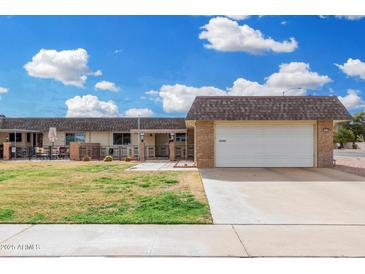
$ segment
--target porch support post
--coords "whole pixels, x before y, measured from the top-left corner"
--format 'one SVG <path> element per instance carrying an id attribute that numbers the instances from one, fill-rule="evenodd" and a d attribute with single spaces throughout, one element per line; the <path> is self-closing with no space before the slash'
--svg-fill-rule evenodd
<path id="1" fill-rule="evenodd" d="M 140 141 L 139 148 L 139 161 L 144 162 L 145 160 L 145 145 L 143 141 L 141 143 Z"/>
<path id="2" fill-rule="evenodd" d="M 80 161 L 81 160 L 80 157 L 80 143 L 75 142 L 71 142 L 69 146 L 70 146 L 70 160 L 76 161 Z"/>
<path id="3" fill-rule="evenodd" d="M 169 143 L 169 160 L 171 161 L 175 161 L 175 144 L 174 140 L 170 140 Z"/>
<path id="4" fill-rule="evenodd" d="M 141 153 L 140 138 L 140 117 L 139 115 L 137 119 L 138 129 L 137 137 L 138 147 L 138 160 L 141 161 L 140 157 Z M 143 150 L 144 152 L 144 149 Z"/>
<path id="5" fill-rule="evenodd" d="M 10 160 L 11 158 L 11 142 L 7 142 L 3 143 L 3 160 Z"/>
<path id="6" fill-rule="evenodd" d="M 17 135 L 16 137 L 17 133 L 18 132 L 14 131 L 14 136 L 15 150 L 15 156 L 14 156 L 16 160 L 17 156 Z"/>
<path id="7" fill-rule="evenodd" d="M 188 151 L 187 152 L 188 146 L 187 145 L 187 141 L 188 135 L 186 130 L 185 135 L 185 160 L 187 160 L 187 153 Z"/>

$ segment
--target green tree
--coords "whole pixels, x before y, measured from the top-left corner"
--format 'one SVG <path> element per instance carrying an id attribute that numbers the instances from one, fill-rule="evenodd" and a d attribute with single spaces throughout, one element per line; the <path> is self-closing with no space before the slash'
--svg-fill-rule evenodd
<path id="1" fill-rule="evenodd" d="M 352 121 L 349 122 L 344 125 L 344 128 L 348 129 L 352 131 L 354 135 L 354 139 L 353 140 L 349 140 L 355 144 L 355 142 L 360 140 L 363 141 L 364 141 L 365 137 L 365 112 L 359 112 L 354 115 Z"/>
<path id="2" fill-rule="evenodd" d="M 353 142 L 354 138 L 355 140 L 355 136 L 354 134 L 350 129 L 344 128 L 340 128 L 336 133 L 335 131 L 334 137 L 334 141 L 335 143 L 339 143 L 342 149 L 344 147 L 344 143 L 349 142 Z"/>
<path id="3" fill-rule="evenodd" d="M 359 112 L 355 114 L 354 113 L 353 120 L 354 122 L 358 122 L 363 123 L 365 122 L 365 112 Z"/>

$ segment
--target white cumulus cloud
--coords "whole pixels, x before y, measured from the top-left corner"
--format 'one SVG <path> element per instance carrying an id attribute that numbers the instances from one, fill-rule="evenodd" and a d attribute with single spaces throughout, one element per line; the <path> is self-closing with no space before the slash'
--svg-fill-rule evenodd
<path id="1" fill-rule="evenodd" d="M 3 94 L 8 92 L 10 90 L 8 88 L 2 87 L 0 85 L 0 94 Z"/>
<path id="2" fill-rule="evenodd" d="M 339 15 L 334 17 L 336 17 L 336 18 L 349 20 L 351 21 L 360 20 L 364 18 L 365 16 L 361 15 Z"/>
<path id="3" fill-rule="evenodd" d="M 351 110 L 352 109 L 357 109 L 365 106 L 365 102 L 360 95 L 361 94 L 359 90 L 349 89 L 348 88 L 347 93 L 345 96 L 338 96 L 339 99 L 347 109 Z"/>
<path id="4" fill-rule="evenodd" d="M 227 15 L 225 16 L 229 18 L 237 21 L 249 19 L 248 18 L 251 16 L 247 15 Z"/>
<path id="5" fill-rule="evenodd" d="M 120 89 L 115 83 L 107 81 L 100 81 L 95 84 L 95 89 L 98 90 L 108 90 L 114 92 L 118 92 Z"/>
<path id="6" fill-rule="evenodd" d="M 232 87 L 228 89 L 229 95 L 248 96 L 261 95 L 263 96 L 288 95 L 292 96 L 305 95 L 307 90 L 315 90 L 332 81 L 327 75 L 320 75 L 316 72 L 311 71 L 308 64 L 301 62 L 290 62 L 292 63 L 282 64 L 279 67 L 279 71 L 265 78 L 266 81 L 262 84 L 241 78 L 238 79 L 234 82 Z"/>
<path id="7" fill-rule="evenodd" d="M 363 19 L 365 16 L 363 15 L 335 15 L 334 18 L 347 20 L 351 21 L 355 21 Z M 330 17 L 331 16 L 323 15 L 318 16 L 322 19 L 326 19 Z"/>
<path id="8" fill-rule="evenodd" d="M 92 74 L 96 77 L 98 77 L 103 75 L 103 74 L 101 70 L 98 70 Z"/>
<path id="9" fill-rule="evenodd" d="M 157 95 L 158 93 L 158 91 L 152 90 L 145 92 L 145 94 L 150 95 Z"/>
<path id="10" fill-rule="evenodd" d="M 130 108 L 124 112 L 124 116 L 129 117 L 149 117 L 153 115 L 154 114 L 152 110 L 147 108 Z"/>
<path id="11" fill-rule="evenodd" d="M 24 65 L 24 68 L 30 76 L 40 78 L 49 79 L 53 79 L 61 82 L 65 85 L 69 85 L 79 87 L 83 87 L 88 75 L 100 76 L 102 71 L 91 72 L 88 66 L 89 55 L 85 49 L 80 48 L 73 50 L 63 50 L 61 51 L 45 49 L 41 49 L 37 54 L 33 56 L 31 61 Z"/>
<path id="12" fill-rule="evenodd" d="M 288 96 L 306 95 L 306 90 L 316 90 L 332 80 L 326 75 L 320 75 L 316 72 L 311 71 L 308 64 L 300 62 L 294 62 L 280 65 L 278 72 L 274 73 L 267 77 L 263 83 L 248 80 L 243 78 L 239 78 L 234 81 L 231 87 L 225 89 L 221 89 L 209 86 L 197 87 L 193 87 L 180 84 L 170 85 L 164 85 L 157 91 L 150 91 L 146 94 L 155 98 L 161 98 L 164 112 L 187 112 L 196 96 L 222 96 L 226 95 L 235 96 L 270 96 L 283 95 L 283 93 Z"/>
<path id="13" fill-rule="evenodd" d="M 358 59 L 355 59 L 349 58 L 346 63 L 342 64 L 344 65 L 334 64 L 338 67 L 347 75 L 353 77 L 358 77 L 363 80 L 365 80 L 365 63 Z"/>
<path id="14" fill-rule="evenodd" d="M 66 117 L 114 117 L 119 116 L 118 106 L 112 101 L 105 101 L 99 100 L 99 98 L 95 96 L 91 95 L 86 95 L 82 96 L 76 96 L 65 101 L 67 109 Z"/>
<path id="15" fill-rule="evenodd" d="M 268 77 L 266 81 L 266 85 L 270 87 L 283 88 L 299 88 L 310 89 L 312 90 L 317 89 L 325 84 L 330 82 L 331 80 L 328 76 L 324 76 L 320 75 L 316 72 L 311 72 L 309 64 L 301 62 L 292 62 L 287 64 L 281 64 L 279 68 L 279 72 L 273 74 Z"/>
<path id="16" fill-rule="evenodd" d="M 160 89 L 158 93 L 162 100 L 163 108 L 165 112 L 186 112 L 190 107 L 196 96 L 202 95 L 203 96 L 221 95 L 225 95 L 224 91 L 214 87 L 201 87 L 199 88 L 187 86 L 179 84 L 173 85 L 163 85 Z"/>
<path id="17" fill-rule="evenodd" d="M 256 30 L 247 25 L 239 25 L 237 22 L 224 17 L 217 17 L 210 19 L 209 23 L 202 27 L 203 31 L 200 33 L 199 38 L 209 41 L 205 46 L 206 48 L 213 49 L 220 51 L 231 52 L 235 52 L 239 51 L 254 54 L 258 54 L 271 51 L 277 53 L 294 51 L 298 46 L 298 44 L 294 38 L 290 38 L 280 42 L 275 40 L 270 37 L 266 37 L 258 30 Z"/>

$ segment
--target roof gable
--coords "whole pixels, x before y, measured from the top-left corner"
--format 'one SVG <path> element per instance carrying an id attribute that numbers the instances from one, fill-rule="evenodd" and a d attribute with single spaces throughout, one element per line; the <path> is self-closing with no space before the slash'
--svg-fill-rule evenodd
<path id="1" fill-rule="evenodd" d="M 351 116 L 341 102 L 334 96 L 198 96 L 195 99 L 187 115 L 187 120 L 329 120 L 350 120 Z"/>

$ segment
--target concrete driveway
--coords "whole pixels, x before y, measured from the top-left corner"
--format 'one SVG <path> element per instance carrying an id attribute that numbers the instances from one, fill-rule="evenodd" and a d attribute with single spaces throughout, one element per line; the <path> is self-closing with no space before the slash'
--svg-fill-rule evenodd
<path id="1" fill-rule="evenodd" d="M 365 225 L 365 178 L 332 169 L 297 168 L 217 168 L 215 169 L 202 169 L 201 173 L 203 182 L 215 224 L 286 224 L 297 225 L 301 224 L 334 225 Z"/>

